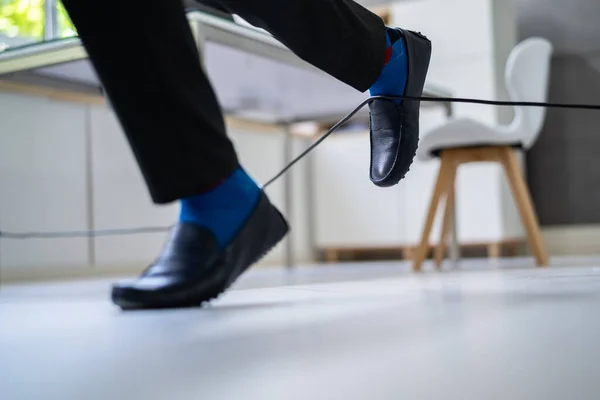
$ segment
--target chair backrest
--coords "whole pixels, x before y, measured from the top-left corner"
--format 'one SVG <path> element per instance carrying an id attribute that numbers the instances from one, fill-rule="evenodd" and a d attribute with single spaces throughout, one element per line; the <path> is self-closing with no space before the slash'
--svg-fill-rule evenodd
<path id="1" fill-rule="evenodd" d="M 507 62 L 505 74 L 506 85 L 511 101 L 547 102 L 550 70 L 550 63 L 553 51 L 553 46 L 547 39 L 535 37 L 527 39 L 517 45 L 511 53 Z M 522 144 L 527 148 L 532 146 L 541 132 L 546 114 L 546 108 L 528 107 L 515 107 L 515 118 L 511 126 L 512 130 L 517 131 L 523 139 Z"/>

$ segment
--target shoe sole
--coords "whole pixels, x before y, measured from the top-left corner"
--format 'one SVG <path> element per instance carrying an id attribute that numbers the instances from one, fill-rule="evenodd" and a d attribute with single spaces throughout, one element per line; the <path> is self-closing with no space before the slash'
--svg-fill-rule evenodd
<path id="1" fill-rule="evenodd" d="M 126 295 L 123 291 L 113 288 L 111 295 L 112 302 L 118 306 L 124 311 L 169 309 L 178 308 L 186 308 L 199 307 L 214 300 L 230 288 L 233 283 L 245 272 L 264 257 L 283 240 L 289 231 L 289 226 L 283 216 L 272 204 L 270 212 L 274 214 L 269 217 L 270 224 L 267 230 L 263 248 L 256 257 L 239 271 L 232 273 L 228 280 L 214 285 L 212 290 L 205 291 L 202 295 L 184 299 L 186 300 L 168 302 L 162 299 L 155 302 L 149 301 L 140 302 L 127 300 Z M 223 254 L 227 253 L 228 247 L 223 252 Z"/>

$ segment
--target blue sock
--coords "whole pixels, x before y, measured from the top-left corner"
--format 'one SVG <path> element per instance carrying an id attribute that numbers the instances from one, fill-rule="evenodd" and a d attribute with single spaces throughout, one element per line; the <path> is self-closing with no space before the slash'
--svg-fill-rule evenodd
<path id="1" fill-rule="evenodd" d="M 408 68 L 405 42 L 398 31 L 391 28 L 387 28 L 386 41 L 386 57 L 384 66 L 378 79 L 369 90 L 371 96 L 382 95 L 403 95 L 405 90 L 406 85 Z M 401 103 L 401 100 L 397 100 L 396 103 Z"/>
<path id="2" fill-rule="evenodd" d="M 181 200 L 181 209 L 179 221 L 195 224 L 209 229 L 216 237 L 220 247 L 224 248 L 228 245 L 245 222 L 258 202 L 261 190 L 248 174 L 240 167 L 227 179 L 214 189 L 208 192 Z"/>

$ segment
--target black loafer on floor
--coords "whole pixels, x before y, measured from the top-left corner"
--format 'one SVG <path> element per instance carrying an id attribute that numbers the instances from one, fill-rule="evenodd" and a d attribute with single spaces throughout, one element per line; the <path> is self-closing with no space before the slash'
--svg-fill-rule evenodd
<path id="1" fill-rule="evenodd" d="M 123 309 L 147 309 L 193 307 L 200 306 L 205 302 L 215 298 L 225 291 L 242 273 L 261 258 L 281 240 L 289 230 L 288 225 L 281 213 L 269 202 L 267 196 L 263 193 L 252 214 L 230 245 L 224 249 L 220 249 L 214 236 L 209 230 L 193 224 L 180 223 L 173 228 L 166 244 L 156 262 L 145 270 L 138 279 L 130 283 L 122 283 L 114 285 L 112 291 L 112 301 Z"/>
<path id="2" fill-rule="evenodd" d="M 370 103 L 371 153 L 370 178 L 375 185 L 382 187 L 389 187 L 397 184 L 408 172 L 416 154 L 419 138 L 419 121 L 420 101 L 403 100 L 401 104 L 386 99 L 378 99 Z M 405 89 L 405 96 L 422 97 L 423 90 L 431 56 L 431 42 L 425 37 L 419 33 L 396 28 L 399 33 L 405 41 L 407 56 L 408 70 L 407 83 Z"/>

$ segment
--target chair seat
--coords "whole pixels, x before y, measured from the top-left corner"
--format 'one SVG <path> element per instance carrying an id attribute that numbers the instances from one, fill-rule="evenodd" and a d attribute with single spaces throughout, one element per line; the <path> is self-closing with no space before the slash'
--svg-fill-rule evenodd
<path id="1" fill-rule="evenodd" d="M 465 118 L 454 120 L 423 135 L 420 141 L 417 156 L 421 160 L 428 160 L 434 158 L 439 151 L 445 149 L 466 147 L 485 146 L 496 146 L 517 145 L 522 144 L 523 138 L 510 130 L 505 126 L 493 127 L 482 123 L 472 119 Z"/>

